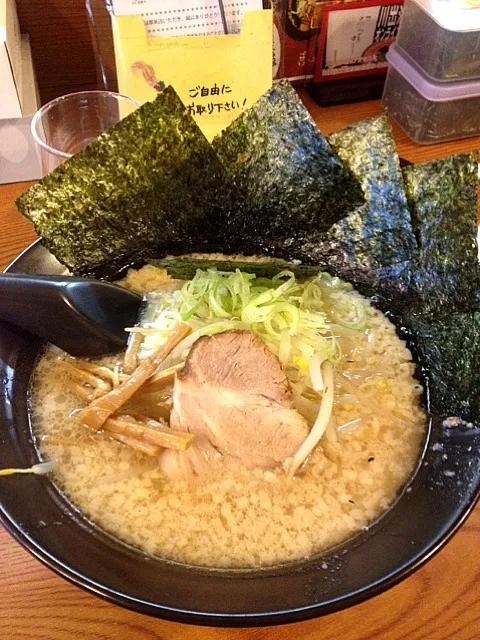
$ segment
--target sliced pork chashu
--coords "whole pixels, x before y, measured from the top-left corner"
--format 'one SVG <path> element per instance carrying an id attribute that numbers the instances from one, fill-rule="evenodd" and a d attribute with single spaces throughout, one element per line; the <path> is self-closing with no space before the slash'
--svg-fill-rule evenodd
<path id="1" fill-rule="evenodd" d="M 253 332 L 236 330 L 201 338 L 194 343 L 184 366 L 176 375 L 173 397 L 173 408 L 170 421 L 172 429 L 180 429 L 194 434 L 198 443 L 207 440 L 220 454 L 238 459 L 247 467 L 274 467 L 284 462 L 286 458 L 293 455 L 307 436 L 309 430 L 305 419 L 296 411 L 288 381 L 278 360 Z"/>

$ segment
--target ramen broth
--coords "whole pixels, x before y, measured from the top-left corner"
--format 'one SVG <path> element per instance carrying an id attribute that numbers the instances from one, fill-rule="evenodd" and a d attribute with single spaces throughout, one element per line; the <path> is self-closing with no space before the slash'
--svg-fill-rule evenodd
<path id="1" fill-rule="evenodd" d="M 391 505 L 408 480 L 418 460 L 425 435 L 425 415 L 421 407 L 422 388 L 415 378 L 411 354 L 388 319 L 367 303 L 370 326 L 365 330 L 348 333 L 339 339 L 342 357 L 335 371 L 335 395 L 332 424 L 299 473 L 290 480 L 282 467 L 270 469 L 246 469 L 237 463 L 201 478 L 169 478 L 160 467 L 158 461 L 111 439 L 106 433 L 96 434 L 76 425 L 69 415 L 86 404 L 65 386 L 65 372 L 59 365 L 59 349 L 49 348 L 39 359 L 33 378 L 30 397 L 33 424 L 42 457 L 55 460 L 54 478 L 71 502 L 92 521 L 111 534 L 146 553 L 185 563 L 211 567 L 251 567 L 284 563 L 318 554 L 367 527 Z M 157 290 L 169 285 L 159 271 L 150 268 L 131 273 L 126 285 L 141 292 Z M 122 356 L 100 360 L 100 364 L 121 365 Z"/>

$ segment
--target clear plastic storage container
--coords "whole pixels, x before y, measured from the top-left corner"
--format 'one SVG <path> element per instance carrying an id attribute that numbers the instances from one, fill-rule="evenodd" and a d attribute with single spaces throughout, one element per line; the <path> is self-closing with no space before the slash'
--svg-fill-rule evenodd
<path id="1" fill-rule="evenodd" d="M 480 135 L 480 80 L 445 82 L 434 82 L 423 73 L 417 65 L 407 58 L 397 46 L 393 45 L 386 56 L 390 64 L 387 76 L 382 101 L 385 108 L 405 131 L 411 139 L 420 144 L 431 144 L 449 140 Z"/>
<path id="2" fill-rule="evenodd" d="M 439 82 L 480 78 L 480 7 L 472 7 L 458 0 L 405 0 L 402 17 L 396 44 L 404 52 L 423 70 L 426 75 Z"/>

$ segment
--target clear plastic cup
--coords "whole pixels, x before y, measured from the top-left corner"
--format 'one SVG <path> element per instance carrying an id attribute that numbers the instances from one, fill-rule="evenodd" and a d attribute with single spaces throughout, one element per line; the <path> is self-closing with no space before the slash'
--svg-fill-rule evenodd
<path id="1" fill-rule="evenodd" d="M 130 114 L 140 105 L 138 101 L 118 93 L 107 91 L 85 91 L 64 95 L 42 106 L 33 117 L 31 125 L 31 131 L 37 147 L 43 175 L 47 174 L 73 155 L 83 149 L 95 138 L 116 124 L 124 117 Z"/>

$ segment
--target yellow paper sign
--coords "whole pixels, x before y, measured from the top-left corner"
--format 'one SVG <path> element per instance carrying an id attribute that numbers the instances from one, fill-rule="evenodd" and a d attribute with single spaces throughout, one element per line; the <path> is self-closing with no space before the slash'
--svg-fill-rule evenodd
<path id="1" fill-rule="evenodd" d="M 205 135 L 210 141 L 244 110 L 252 105 L 272 85 L 272 13 L 270 9 L 245 12 L 241 34 L 222 35 L 167 37 L 148 37 L 141 16 L 112 16 L 112 24 L 119 91 L 143 103 L 152 99 L 168 85 L 172 85 Z"/>

